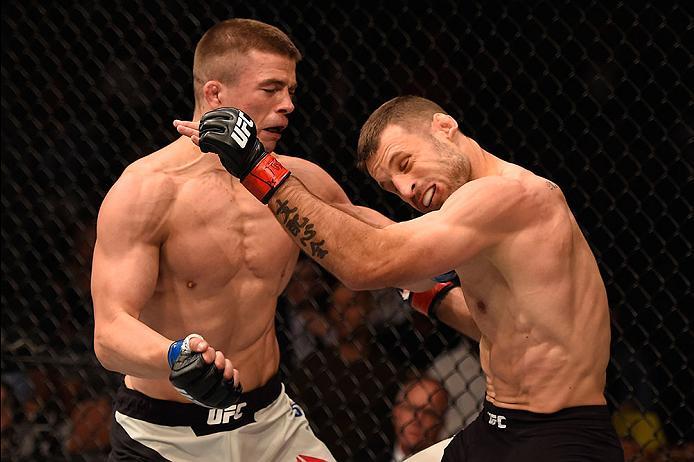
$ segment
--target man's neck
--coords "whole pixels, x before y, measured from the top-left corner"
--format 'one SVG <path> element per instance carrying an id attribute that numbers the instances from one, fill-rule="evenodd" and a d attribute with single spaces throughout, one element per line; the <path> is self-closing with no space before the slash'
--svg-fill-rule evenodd
<path id="1" fill-rule="evenodd" d="M 214 166 L 224 169 L 217 154 L 209 153 L 204 153 L 185 136 L 182 136 L 174 141 L 165 148 L 167 150 L 165 163 L 170 167 L 175 169 L 188 168 L 201 168 L 205 171 Z"/>
<path id="2" fill-rule="evenodd" d="M 470 162 L 471 173 L 470 178 L 472 180 L 488 176 L 500 175 L 505 162 L 499 158 L 481 148 L 472 138 L 465 138 L 462 148 L 466 153 Z"/>

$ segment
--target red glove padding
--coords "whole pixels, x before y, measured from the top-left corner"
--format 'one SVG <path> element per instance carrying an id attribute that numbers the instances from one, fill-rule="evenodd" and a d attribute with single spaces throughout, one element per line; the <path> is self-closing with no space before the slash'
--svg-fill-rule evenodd
<path id="1" fill-rule="evenodd" d="M 290 173 L 272 154 L 266 154 L 253 168 L 247 176 L 241 180 L 241 183 L 257 198 L 264 204 L 267 204 L 270 198 L 278 187 L 289 177 Z"/>
<path id="2" fill-rule="evenodd" d="M 404 290 L 400 291 L 402 298 L 410 304 L 414 309 L 427 316 L 432 318 L 436 318 L 436 311 L 441 301 L 449 291 L 458 286 L 460 286 L 453 281 L 444 282 L 438 283 L 428 290 L 423 292 L 412 292 Z"/>

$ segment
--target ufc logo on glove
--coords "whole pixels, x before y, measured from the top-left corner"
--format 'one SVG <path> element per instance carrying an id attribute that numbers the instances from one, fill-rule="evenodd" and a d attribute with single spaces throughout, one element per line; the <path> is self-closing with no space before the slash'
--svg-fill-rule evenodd
<path id="1" fill-rule="evenodd" d="M 245 148 L 251 134 L 250 135 L 249 127 L 254 127 L 254 122 L 249 118 L 243 112 L 239 111 L 235 126 L 231 136 L 238 144 L 241 148 Z"/>

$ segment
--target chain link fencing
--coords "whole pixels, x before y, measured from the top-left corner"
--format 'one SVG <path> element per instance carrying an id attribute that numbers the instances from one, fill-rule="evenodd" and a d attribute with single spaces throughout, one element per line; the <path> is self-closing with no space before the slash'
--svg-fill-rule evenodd
<path id="1" fill-rule="evenodd" d="M 354 168 L 353 156 L 360 126 L 375 107 L 398 94 L 418 94 L 433 99 L 460 121 L 461 129 L 489 151 L 527 167 L 561 185 L 595 253 L 607 286 L 612 314 L 612 353 L 608 371 L 607 399 L 630 460 L 689 460 L 684 447 L 694 441 L 691 274 L 683 266 L 692 257 L 693 23 L 692 2 L 484 2 L 426 1 L 394 3 L 381 0 L 344 2 L 238 1 L 179 2 L 149 1 L 98 2 L 11 0 L 2 5 L 2 56 L 2 457 L 11 460 L 103 460 L 107 447 L 110 401 L 121 377 L 103 370 L 94 357 L 90 273 L 97 210 L 106 192 L 127 164 L 175 139 L 171 120 L 192 115 L 192 60 L 195 43 L 215 22 L 232 17 L 252 17 L 285 29 L 305 56 L 297 70 L 296 111 L 277 151 L 305 157 L 326 168 L 355 203 L 370 206 L 397 220 L 412 218 L 413 212 Z M 441 437 L 448 436 L 477 413 L 484 384 L 473 344 L 448 329 L 404 308 L 390 290 L 348 295 L 367 308 L 360 325 L 341 337 L 330 326 L 330 313 L 345 292 L 331 276 L 303 258 L 278 308 L 277 325 L 282 354 L 281 373 L 290 393 L 301 403 L 317 433 L 341 460 L 387 460 L 395 440 L 391 412 L 398 390 L 409 378 L 429 374 L 444 382 L 452 402 Z"/>

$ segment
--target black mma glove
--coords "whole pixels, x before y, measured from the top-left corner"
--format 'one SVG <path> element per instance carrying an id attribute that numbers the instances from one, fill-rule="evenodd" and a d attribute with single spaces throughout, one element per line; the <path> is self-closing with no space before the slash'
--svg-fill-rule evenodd
<path id="1" fill-rule="evenodd" d="M 453 270 L 433 278 L 437 283 L 429 290 L 422 292 L 412 292 L 408 290 L 397 289 L 404 301 L 407 301 L 413 309 L 433 319 L 437 319 L 436 313 L 441 301 L 449 291 L 456 287 L 460 287 L 460 281 L 457 275 Z"/>
<path id="2" fill-rule="evenodd" d="M 239 109 L 228 107 L 215 109 L 204 114 L 199 123 L 199 146 L 202 152 L 213 152 L 219 154 L 223 166 L 234 176 L 240 179 L 242 184 L 257 198 L 266 205 L 275 190 L 289 177 L 290 173 L 274 156 L 266 152 L 263 145 L 257 138 L 257 131 L 254 121 L 246 114 Z"/>
<path id="3" fill-rule="evenodd" d="M 236 403 L 242 394 L 241 384 L 234 386 L 233 379 L 228 381 L 223 378 L 223 371 L 218 369 L 214 363 L 206 364 L 201 353 L 195 353 L 191 351 L 189 344 L 190 339 L 195 337 L 202 338 L 199 334 L 190 334 L 185 338 L 173 342 L 169 348 L 168 355 L 168 364 L 172 371 L 169 378 L 176 389 L 183 395 L 195 403 L 210 408 L 224 409 Z"/>

